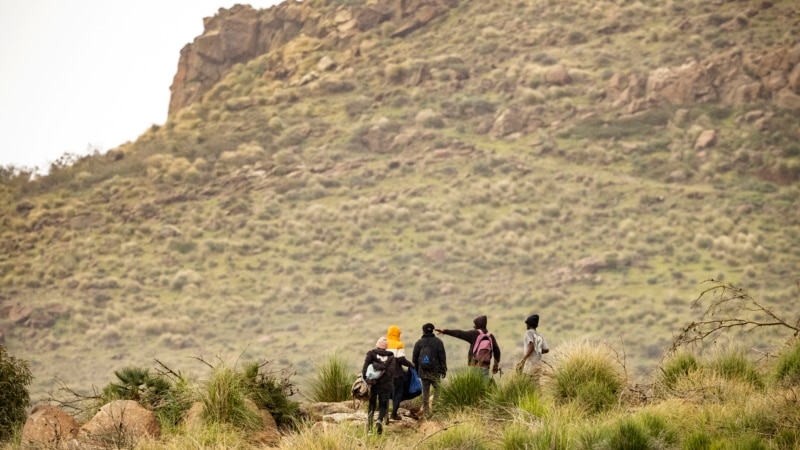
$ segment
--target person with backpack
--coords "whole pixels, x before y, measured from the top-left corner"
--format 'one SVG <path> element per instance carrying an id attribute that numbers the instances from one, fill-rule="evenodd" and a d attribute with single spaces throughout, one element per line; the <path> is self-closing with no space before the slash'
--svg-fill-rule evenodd
<path id="1" fill-rule="evenodd" d="M 439 333 L 455 337 L 464 340 L 470 344 L 468 351 L 468 366 L 480 369 L 484 379 L 488 381 L 490 377 L 489 372 L 490 365 L 492 368 L 492 373 L 498 373 L 501 354 L 500 348 L 497 342 L 495 336 L 487 331 L 487 316 L 481 315 L 473 319 L 474 329 L 468 330 L 435 329 Z M 494 365 L 490 364 L 494 358 Z"/>
<path id="2" fill-rule="evenodd" d="M 393 353 L 395 362 L 394 371 L 392 401 L 392 411 L 390 419 L 396 421 L 401 420 L 398 413 L 400 404 L 403 400 L 405 388 L 405 379 L 406 375 L 404 367 L 412 368 L 415 366 L 406 358 L 404 344 L 400 339 L 401 331 L 399 327 L 395 325 L 390 325 L 387 331 L 387 350 Z"/>
<path id="3" fill-rule="evenodd" d="M 435 326 L 431 323 L 427 323 L 422 326 L 423 334 L 413 347 L 412 362 L 417 369 L 422 383 L 422 405 L 423 417 L 429 415 L 431 406 L 430 401 L 431 387 L 437 394 L 442 379 L 446 377 L 447 370 L 446 353 L 444 345 L 441 339 L 434 335 Z"/>
<path id="4" fill-rule="evenodd" d="M 382 434 L 384 421 L 387 415 L 389 399 L 393 391 L 393 381 L 395 364 L 393 353 L 387 350 L 388 341 L 384 336 L 377 340 L 375 348 L 367 352 L 362 369 L 362 377 L 371 385 L 368 409 L 367 431 L 371 435 L 373 426 L 374 412 L 378 409 L 378 417 L 375 423 L 377 434 Z"/>
<path id="5" fill-rule="evenodd" d="M 549 352 L 549 348 L 543 336 L 540 335 L 537 330 L 539 322 L 539 315 L 533 314 L 524 319 L 527 327 L 523 342 L 523 357 L 516 366 L 518 372 L 527 374 L 538 382 L 542 371 L 542 355 Z"/>

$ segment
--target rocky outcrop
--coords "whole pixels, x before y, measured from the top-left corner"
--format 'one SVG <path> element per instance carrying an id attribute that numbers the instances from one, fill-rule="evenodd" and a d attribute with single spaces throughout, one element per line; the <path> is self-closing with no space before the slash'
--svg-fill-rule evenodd
<path id="1" fill-rule="evenodd" d="M 79 426 L 74 418 L 57 407 L 47 405 L 36 407 L 27 418 L 22 431 L 21 443 L 26 448 L 60 448 L 66 445 L 78 437 Z"/>
<path id="2" fill-rule="evenodd" d="M 774 106 L 783 109 L 795 110 L 800 109 L 800 44 L 792 48 L 781 47 L 762 54 L 747 54 L 737 49 L 701 60 L 690 61 L 678 67 L 664 67 L 653 70 L 644 78 L 637 74 L 623 75 L 618 74 L 610 79 L 608 86 L 610 97 L 616 106 L 628 105 L 630 111 L 642 109 L 642 105 L 655 105 L 662 103 L 677 105 L 694 103 L 719 102 L 731 106 L 742 106 L 758 100 L 771 101 Z"/>
<path id="3" fill-rule="evenodd" d="M 397 23 L 393 37 L 406 36 L 458 5 L 458 0 L 382 0 L 369 5 L 341 6 L 334 9 L 308 5 L 304 2 L 287 1 L 268 9 L 257 10 L 248 5 L 238 4 L 229 9 L 220 8 L 216 16 L 204 19 L 204 32 L 181 50 L 177 70 L 170 88 L 171 96 L 169 107 L 170 115 L 202 98 L 234 65 L 246 62 L 260 55 L 273 52 L 283 58 L 264 75 L 280 79 L 291 75 L 297 69 L 291 60 L 293 55 L 284 51 L 288 44 L 299 38 L 316 43 L 312 46 L 302 46 L 301 52 L 311 52 L 323 49 L 357 55 L 359 50 L 355 37 L 389 20 Z"/>
<path id="4" fill-rule="evenodd" d="M 80 428 L 80 435 L 82 440 L 99 444 L 116 443 L 134 444 L 144 437 L 155 438 L 160 437 L 161 431 L 160 426 L 153 412 L 145 408 L 136 401 L 128 400 L 117 400 L 103 406 L 94 417 Z"/>

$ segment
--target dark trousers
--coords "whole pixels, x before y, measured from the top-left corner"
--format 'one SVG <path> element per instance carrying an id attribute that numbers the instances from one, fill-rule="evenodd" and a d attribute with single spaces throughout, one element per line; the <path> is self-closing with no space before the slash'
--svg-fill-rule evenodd
<path id="1" fill-rule="evenodd" d="M 431 398 L 431 390 L 438 394 L 439 385 L 441 380 L 438 378 L 431 379 L 425 378 L 421 378 L 422 388 L 422 402 L 423 414 L 427 414 L 430 412 L 431 404 L 430 400 Z"/>
<path id="2" fill-rule="evenodd" d="M 393 385 L 390 383 L 379 385 L 377 384 L 372 386 L 368 406 L 368 429 L 372 429 L 374 414 L 377 408 L 378 411 L 378 422 L 384 423 L 388 412 L 388 405 L 390 396 L 393 391 Z"/>
<path id="3" fill-rule="evenodd" d="M 399 378 L 394 378 L 393 383 L 394 385 L 392 399 L 392 418 L 397 417 L 398 413 L 399 407 L 403 399 L 405 388 L 405 381 L 404 377 L 397 377 Z"/>

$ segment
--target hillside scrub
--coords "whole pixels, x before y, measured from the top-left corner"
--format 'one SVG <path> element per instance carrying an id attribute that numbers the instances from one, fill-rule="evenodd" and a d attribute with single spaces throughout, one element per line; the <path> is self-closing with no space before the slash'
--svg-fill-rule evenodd
<path id="1" fill-rule="evenodd" d="M 197 353 L 228 354 L 244 347 L 243 360 L 271 358 L 297 375 L 304 393 L 315 373 L 320 341 L 349 355 L 362 352 L 393 316 L 403 330 L 417 330 L 423 322 L 466 324 L 477 314 L 487 314 L 504 353 L 503 368 L 508 373 L 520 354 L 521 319 L 535 310 L 544 318 L 543 332 L 553 346 L 583 340 L 619 344 L 628 373 L 621 388 L 616 378 L 589 372 L 586 392 L 569 390 L 565 371 L 565 398 L 520 393 L 532 415 L 546 414 L 550 407 L 592 408 L 597 421 L 638 391 L 625 383 L 646 385 L 677 327 L 703 314 L 693 301 L 698 284 L 710 278 L 749 289 L 767 311 L 794 311 L 798 288 L 791 281 L 800 259 L 797 123 L 797 37 L 792 0 L 723 2 L 515 2 L 399 2 L 400 13 L 363 1 L 285 2 L 269 12 L 238 8 L 218 12 L 199 42 L 219 51 L 218 66 L 199 56 L 190 42 L 181 74 L 198 73 L 197 85 L 176 83 L 168 119 L 115 150 L 59 159 L 45 177 L 10 168 L 0 170 L 0 335 L 12 353 L 30 361 L 32 400 L 44 399 L 63 382 L 81 391 L 104 385 L 121 366 L 144 367 L 155 357 L 173 368 Z M 698 352 L 698 372 L 687 365 L 674 369 L 666 390 L 702 385 L 702 376 L 722 382 L 718 397 L 766 389 L 775 376 L 792 385 L 792 357 L 767 377 L 760 366 L 771 361 L 730 359 L 711 372 Z M 784 326 L 766 326 L 740 344 L 748 358 L 785 343 Z M 263 32 L 229 39 L 244 22 Z M 637 421 L 622 428 L 650 439 L 653 435 Z M 267 53 L 235 47 L 242 42 L 270 46 Z M 464 367 L 463 357 L 453 357 L 453 370 Z M 548 427 L 551 439 L 560 440 L 559 429 Z"/>
<path id="2" fill-rule="evenodd" d="M 606 344 L 578 340 L 554 347 L 548 357 L 552 366 L 537 384 L 522 374 L 496 375 L 486 384 L 477 371 L 469 369 L 449 373 L 434 401 L 433 415 L 422 421 L 407 417 L 399 424 L 388 424 L 382 436 L 367 435 L 364 422 L 350 420 L 321 427 L 304 415 L 296 415 L 289 428 L 284 426 L 278 449 L 318 449 L 347 447 L 356 443 L 377 448 L 554 448 L 561 449 L 620 448 L 736 448 L 746 442 L 749 448 L 793 448 L 800 444 L 797 386 L 783 378 L 767 376 L 785 365 L 785 356 L 778 356 L 772 363 L 757 366 L 741 365 L 742 353 L 720 351 L 705 357 L 685 350 L 670 361 L 655 379 L 672 372 L 670 390 L 628 384 L 625 365 L 619 365 L 618 350 Z M 183 423 L 161 424 L 165 431 L 159 439 L 139 440 L 134 449 L 200 448 L 257 448 L 250 436 L 260 428 L 243 402 L 248 397 L 277 417 L 286 404 L 266 401 L 256 395 L 267 380 L 292 385 L 291 380 L 265 370 L 265 363 L 247 363 L 239 370 L 221 363 L 207 368 L 212 372 L 208 380 L 187 379 L 187 392 L 204 405 L 204 421 L 189 430 Z M 125 395 L 142 398 L 148 383 L 141 383 L 133 390 L 123 388 L 136 380 L 154 377 L 145 369 L 126 368 L 117 373 L 118 381 L 109 384 L 103 391 L 116 398 Z M 340 372 L 354 374 L 358 363 L 334 354 L 318 366 L 316 378 L 321 391 L 329 391 L 340 384 L 338 377 L 330 377 L 332 363 Z M 719 370 L 732 366 L 753 368 L 754 372 Z M 793 355 L 795 345 L 784 348 L 783 354 Z M 3 448 L 21 448 L 13 440 Z M 160 373 L 177 374 L 161 365 Z M 620 395 L 638 390 L 642 396 Z M 753 380 L 763 380 L 763 384 L 755 385 Z M 614 401 L 604 400 L 614 393 Z"/>

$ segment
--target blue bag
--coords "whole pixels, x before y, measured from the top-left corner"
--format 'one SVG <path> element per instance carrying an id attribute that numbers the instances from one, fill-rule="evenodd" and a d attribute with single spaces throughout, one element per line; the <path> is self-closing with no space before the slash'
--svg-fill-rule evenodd
<path id="1" fill-rule="evenodd" d="M 414 368 L 410 368 L 406 373 L 406 388 L 403 396 L 403 400 L 407 400 L 412 399 L 422 394 L 422 384 L 417 372 Z"/>

